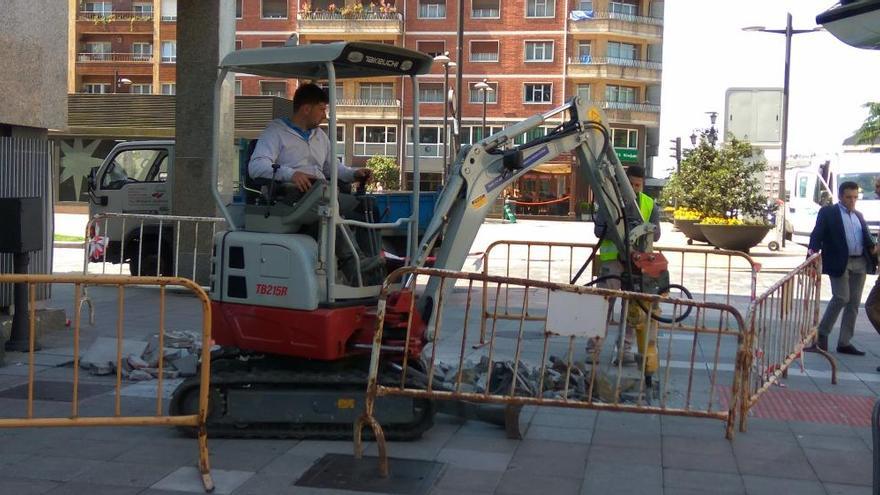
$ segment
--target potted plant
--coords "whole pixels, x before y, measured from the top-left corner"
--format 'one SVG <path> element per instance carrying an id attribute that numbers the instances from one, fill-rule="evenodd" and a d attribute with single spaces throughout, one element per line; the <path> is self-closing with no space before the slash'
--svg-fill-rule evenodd
<path id="1" fill-rule="evenodd" d="M 594 205 L 587 201 L 581 201 L 579 204 L 580 219 L 583 221 L 593 221 Z"/>
<path id="2" fill-rule="evenodd" d="M 708 241 L 697 225 L 701 220 L 703 216 L 699 209 L 684 207 L 679 207 L 674 210 L 673 215 L 673 220 L 674 224 L 688 239 L 688 244 L 692 244 L 694 241 L 699 242 L 708 242 Z"/>

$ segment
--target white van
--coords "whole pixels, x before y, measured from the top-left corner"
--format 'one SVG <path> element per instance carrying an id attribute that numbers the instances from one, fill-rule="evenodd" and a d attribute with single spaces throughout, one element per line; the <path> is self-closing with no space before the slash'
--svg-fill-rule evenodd
<path id="1" fill-rule="evenodd" d="M 875 193 L 874 184 L 880 177 L 880 153 L 842 153 L 828 160 L 817 161 L 805 167 L 791 168 L 786 171 L 786 180 L 789 196 L 786 224 L 786 232 L 790 234 L 793 241 L 799 244 L 808 245 L 810 233 L 815 225 L 817 213 L 821 206 L 837 201 L 837 188 L 842 182 L 853 181 L 860 185 L 860 196 L 856 207 L 864 216 L 871 233 L 877 235 L 880 230 L 880 200 Z"/>

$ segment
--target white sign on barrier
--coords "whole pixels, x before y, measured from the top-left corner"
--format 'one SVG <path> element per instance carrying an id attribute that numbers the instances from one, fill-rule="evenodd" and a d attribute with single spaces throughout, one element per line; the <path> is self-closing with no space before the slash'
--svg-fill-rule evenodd
<path id="1" fill-rule="evenodd" d="M 547 331 L 565 336 L 588 337 L 605 337 L 607 328 L 608 300 L 604 296 L 593 294 L 581 294 L 569 292 L 550 290 L 547 314 Z"/>

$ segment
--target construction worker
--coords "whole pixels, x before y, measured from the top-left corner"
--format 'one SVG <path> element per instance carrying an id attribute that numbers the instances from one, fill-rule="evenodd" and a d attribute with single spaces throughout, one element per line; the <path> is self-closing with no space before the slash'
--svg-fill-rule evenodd
<path id="1" fill-rule="evenodd" d="M 643 220 L 656 226 L 654 233 L 654 242 L 658 241 L 661 234 L 659 226 L 659 209 L 651 197 L 643 193 L 645 176 L 645 171 L 643 167 L 636 165 L 632 165 L 627 168 L 626 173 L 630 183 L 637 197 L 640 212 Z M 604 239 L 599 247 L 600 277 L 613 276 L 620 277 L 624 272 L 624 267 L 617 247 L 610 239 Z M 631 346 L 633 329 L 644 328 L 644 313 L 640 311 L 637 304 L 633 303 L 627 316 L 627 320 L 623 359 L 625 364 L 631 364 L 635 362 Z M 597 216 L 595 220 L 594 233 L 597 237 L 602 238 L 606 232 L 607 226 L 602 216 Z M 617 290 L 621 289 L 620 278 L 613 278 L 599 283 L 600 287 Z M 640 354 L 644 355 L 646 351 L 645 347 L 647 343 L 640 334 L 639 343 Z"/>

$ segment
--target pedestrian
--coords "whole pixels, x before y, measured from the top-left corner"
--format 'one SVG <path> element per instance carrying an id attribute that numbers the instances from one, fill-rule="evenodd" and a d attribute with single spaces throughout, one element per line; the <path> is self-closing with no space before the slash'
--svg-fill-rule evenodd
<path id="1" fill-rule="evenodd" d="M 838 203 L 822 207 L 818 214 L 816 223 L 810 237 L 808 254 L 822 253 L 822 272 L 830 276 L 832 297 L 819 323 L 817 341 L 806 351 L 828 350 L 828 337 L 839 315 L 843 311 L 836 350 L 842 354 L 861 356 L 865 354 L 851 343 L 858 309 L 867 273 L 875 273 L 877 264 L 875 256 L 876 248 L 862 214 L 855 209 L 859 193 L 858 183 L 847 181 L 840 184 L 838 190 Z"/>
<path id="2" fill-rule="evenodd" d="M 874 178 L 874 193 L 865 193 L 863 197 L 865 199 L 871 200 L 875 200 L 880 199 L 880 176 Z"/>

